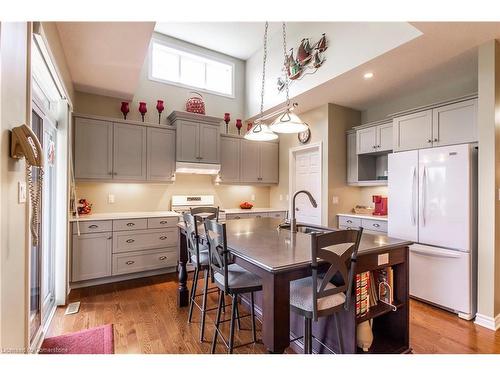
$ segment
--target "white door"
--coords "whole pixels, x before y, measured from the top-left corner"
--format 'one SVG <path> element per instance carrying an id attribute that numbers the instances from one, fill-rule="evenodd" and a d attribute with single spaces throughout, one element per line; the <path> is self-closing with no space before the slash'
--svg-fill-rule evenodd
<path id="1" fill-rule="evenodd" d="M 443 247 L 465 251 L 470 251 L 470 176 L 470 149 L 468 144 L 455 146 L 441 147 L 419 151 L 419 183 L 420 187 L 419 198 L 419 243 Z"/>
<path id="2" fill-rule="evenodd" d="M 388 154 L 388 194 L 389 198 L 388 203 L 388 236 L 413 241 L 418 241 L 418 150 Z"/>
<path id="3" fill-rule="evenodd" d="M 300 223 L 321 225 L 321 151 L 319 146 L 302 150 L 292 151 L 293 155 L 293 166 L 294 164 L 293 178 L 289 195 L 291 200 L 295 192 L 301 190 L 305 190 L 309 191 L 317 202 L 317 206 L 315 209 L 311 204 L 308 197 L 304 194 L 299 194 L 296 200 L 295 219 Z"/>
<path id="4" fill-rule="evenodd" d="M 417 244 L 410 246 L 410 270 L 409 274 L 410 280 L 410 295 L 465 314 L 469 314 L 472 312 L 471 267 L 471 254 L 453 250 L 449 250 Z"/>

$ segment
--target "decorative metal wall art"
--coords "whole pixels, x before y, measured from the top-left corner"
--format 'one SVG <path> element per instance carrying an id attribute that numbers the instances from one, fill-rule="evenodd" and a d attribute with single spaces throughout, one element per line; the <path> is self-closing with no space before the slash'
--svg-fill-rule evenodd
<path id="1" fill-rule="evenodd" d="M 305 76 L 310 74 L 314 74 L 322 65 L 325 61 L 324 53 L 328 47 L 328 41 L 324 32 L 321 38 L 316 43 L 311 46 L 309 38 L 303 38 L 297 50 L 297 53 L 294 58 L 294 48 L 290 49 L 290 53 L 287 57 L 284 64 L 283 71 L 287 75 L 289 80 L 292 81 L 299 80 Z M 285 80 L 283 77 L 279 77 L 277 81 L 277 86 L 280 93 L 285 87 Z"/>

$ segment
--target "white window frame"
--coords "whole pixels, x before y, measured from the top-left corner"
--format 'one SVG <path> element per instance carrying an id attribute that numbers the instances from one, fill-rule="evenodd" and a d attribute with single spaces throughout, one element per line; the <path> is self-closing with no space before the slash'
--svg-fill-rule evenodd
<path id="1" fill-rule="evenodd" d="M 148 53 L 149 55 L 148 80 L 158 82 L 205 93 L 207 93 L 233 99 L 235 98 L 235 63 L 227 59 L 219 58 L 209 54 L 205 54 L 195 50 L 162 40 L 157 38 L 153 38 L 150 44 Z M 206 59 L 225 64 L 230 65 L 232 69 L 231 86 L 231 94 L 227 94 L 207 89 L 189 85 L 179 82 L 170 81 L 152 76 L 153 56 L 152 54 L 154 42 L 169 48 L 183 52 Z"/>

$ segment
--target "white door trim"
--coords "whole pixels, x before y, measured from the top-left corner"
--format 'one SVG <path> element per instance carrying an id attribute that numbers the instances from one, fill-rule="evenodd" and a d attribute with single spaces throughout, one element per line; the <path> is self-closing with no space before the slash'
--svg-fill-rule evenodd
<path id="1" fill-rule="evenodd" d="M 320 189 L 321 193 L 319 197 L 314 197 L 318 204 L 318 207 L 320 211 L 321 224 L 325 225 L 323 214 L 324 211 L 323 206 L 323 197 L 324 193 L 323 188 L 323 158 L 322 141 L 317 142 L 304 145 L 297 146 L 289 149 L 289 194 L 288 192 L 289 200 L 289 209 L 290 217 L 291 219 L 292 207 L 292 201 L 294 192 L 292 190 L 295 184 L 295 159 L 294 154 L 298 152 L 305 151 L 317 148 L 319 152 L 320 156 Z"/>

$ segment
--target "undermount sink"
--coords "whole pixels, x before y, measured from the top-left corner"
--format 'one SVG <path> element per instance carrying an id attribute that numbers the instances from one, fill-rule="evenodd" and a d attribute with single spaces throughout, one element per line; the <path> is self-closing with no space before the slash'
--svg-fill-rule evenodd
<path id="1" fill-rule="evenodd" d="M 309 226 L 301 224 L 297 224 L 297 232 L 298 232 L 306 234 L 311 234 L 326 233 L 331 232 L 333 231 L 328 229 L 315 227 L 313 226 Z M 290 230 L 290 224 L 279 225 L 281 229 Z"/>

